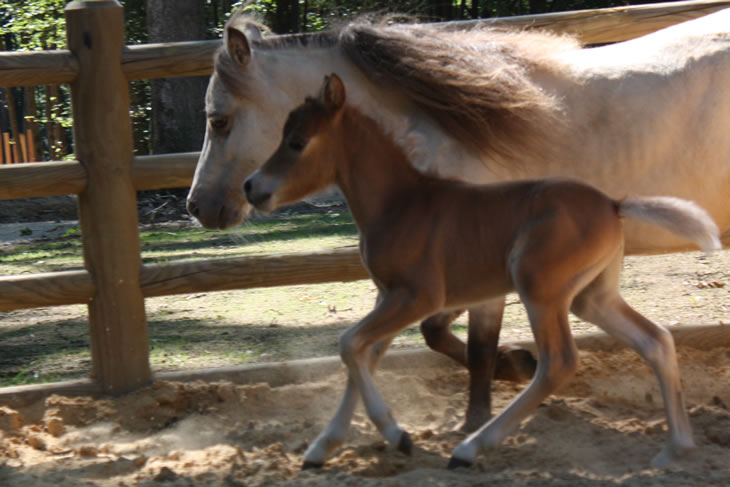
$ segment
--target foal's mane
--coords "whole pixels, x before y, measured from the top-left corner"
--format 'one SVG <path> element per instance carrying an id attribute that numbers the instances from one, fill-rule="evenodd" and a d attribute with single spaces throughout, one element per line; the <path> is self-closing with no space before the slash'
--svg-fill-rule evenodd
<path id="1" fill-rule="evenodd" d="M 580 48 L 573 38 L 536 31 L 510 31 L 479 25 L 461 29 L 433 24 L 391 24 L 362 17 L 333 30 L 317 33 L 269 36 L 253 42 L 254 48 L 273 49 L 339 46 L 348 58 L 375 83 L 402 94 L 434 119 L 445 132 L 476 154 L 498 153 L 511 159 L 531 150 L 535 152 L 558 121 L 559 101 L 544 91 L 531 76 L 536 71 L 553 71 L 560 68 L 551 56 L 558 51 Z"/>

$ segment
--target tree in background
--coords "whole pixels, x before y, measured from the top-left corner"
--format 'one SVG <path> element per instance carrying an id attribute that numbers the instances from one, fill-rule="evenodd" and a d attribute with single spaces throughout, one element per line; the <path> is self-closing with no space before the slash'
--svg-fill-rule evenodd
<path id="1" fill-rule="evenodd" d="M 151 148 L 154 153 L 182 152 L 199 150 L 202 144 L 205 130 L 205 119 L 202 115 L 204 107 L 204 95 L 207 84 L 207 77 L 187 77 L 183 78 L 170 78 L 151 80 Z M 146 0 L 146 13 L 148 41 L 153 43 L 201 40 L 206 39 L 208 30 L 205 21 L 205 4 L 199 0 Z"/>

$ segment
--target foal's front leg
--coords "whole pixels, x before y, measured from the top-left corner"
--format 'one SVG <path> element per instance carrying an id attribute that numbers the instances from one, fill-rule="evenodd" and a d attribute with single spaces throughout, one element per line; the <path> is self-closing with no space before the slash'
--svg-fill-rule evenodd
<path id="1" fill-rule="evenodd" d="M 353 378 L 349 372 L 343 398 L 333 417 L 324 430 L 309 447 L 304 455 L 303 470 L 322 467 L 327 457 L 343 443 L 345 435 L 349 429 L 360 395 Z M 388 348 L 392 339 L 379 342 L 372 347 L 369 365 L 370 370 L 373 370 Z"/>
<path id="2" fill-rule="evenodd" d="M 409 435 L 397 424 L 379 392 L 370 373 L 369 351 L 375 344 L 388 343 L 403 329 L 410 324 L 436 311 L 433 304 L 437 300 L 426 297 L 419 297 L 406 290 L 398 290 L 381 294 L 375 309 L 360 322 L 344 332 L 340 339 L 340 354 L 348 370 L 348 384 L 345 396 L 332 421 L 305 455 L 305 467 L 320 466 L 324 463 L 325 457 L 315 458 L 314 453 L 325 455 L 331 453 L 320 448 L 315 449 L 317 445 L 334 443 L 330 438 L 342 429 L 330 427 L 346 416 L 348 425 L 352 409 L 357 400 L 357 392 L 362 397 L 367 412 L 370 418 L 387 441 L 405 453 L 410 453 L 412 444 Z"/>

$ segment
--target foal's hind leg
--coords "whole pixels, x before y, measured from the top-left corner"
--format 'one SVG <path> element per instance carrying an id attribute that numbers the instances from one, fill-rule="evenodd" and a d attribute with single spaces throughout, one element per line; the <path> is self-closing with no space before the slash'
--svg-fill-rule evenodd
<path id="1" fill-rule="evenodd" d="M 665 468 L 693 448 L 694 443 L 683 397 L 673 338 L 667 330 L 648 320 L 628 305 L 618 293 L 619 274 L 622 260 L 620 255 L 605 271 L 576 297 L 571 308 L 574 314 L 597 325 L 613 336 L 629 344 L 647 361 L 654 371 L 660 384 L 668 422 L 669 440 L 665 448 L 652 459 L 652 467 Z"/>

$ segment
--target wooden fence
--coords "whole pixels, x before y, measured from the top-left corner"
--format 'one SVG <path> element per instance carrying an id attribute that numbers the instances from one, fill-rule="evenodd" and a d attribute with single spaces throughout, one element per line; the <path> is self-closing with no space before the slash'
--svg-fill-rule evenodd
<path id="1" fill-rule="evenodd" d="M 355 248 L 335 252 L 211 260 L 143 266 L 141 262 L 135 191 L 190 185 L 198 153 L 133 157 L 128 82 L 136 79 L 211 74 L 213 54 L 221 41 L 211 41 L 125 46 L 123 9 L 116 0 L 73 1 L 65 7 L 69 50 L 0 53 L 0 87 L 71 83 L 76 161 L 0 166 L 0 200 L 51 195 L 78 194 L 85 270 L 79 271 L 0 277 L 0 311 L 77 303 L 88 303 L 93 380 L 83 383 L 83 390 L 120 394 L 151 382 L 144 297 L 219 290 L 357 280 L 367 278 Z M 682 2 L 487 20 L 495 24 L 545 28 L 576 34 L 584 43 L 605 43 L 629 39 L 730 6 L 730 0 Z M 59 384 L 39 386 L 46 391 L 62 391 Z M 78 380 L 69 389 L 80 389 Z"/>

